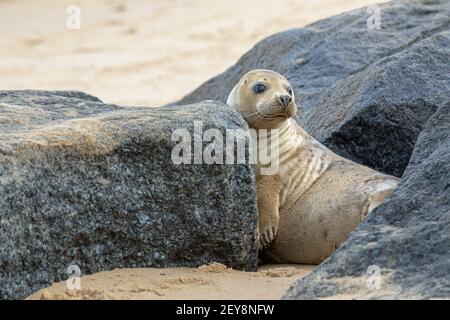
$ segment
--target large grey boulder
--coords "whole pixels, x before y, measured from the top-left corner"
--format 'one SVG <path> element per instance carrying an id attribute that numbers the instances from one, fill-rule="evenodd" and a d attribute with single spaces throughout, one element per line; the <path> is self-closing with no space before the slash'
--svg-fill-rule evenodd
<path id="1" fill-rule="evenodd" d="M 245 122 L 234 110 L 219 102 L 207 101 L 197 104 L 172 108 L 125 108 L 104 104 L 96 98 L 77 92 L 0 91 L 0 299 L 21 298 L 53 282 L 67 278 L 67 267 L 76 263 L 84 274 L 117 268 L 144 267 L 197 266 L 215 261 L 237 268 L 253 270 L 257 264 L 256 224 L 257 215 L 252 167 L 247 164 L 234 165 L 174 164 L 171 159 L 172 149 L 177 142 L 171 140 L 171 134 L 175 129 L 185 128 L 192 132 L 193 121 L 202 121 L 203 128 L 215 128 L 224 133 L 226 129 L 246 128 Z"/>
<path id="2" fill-rule="evenodd" d="M 406 47 L 401 51 L 378 60 L 359 72 L 340 81 L 322 94 L 308 119 L 308 131 L 319 140 L 342 155 L 377 169 L 400 177 L 407 165 L 418 135 L 427 121 L 436 110 L 447 102 L 450 96 L 450 31 L 446 30 L 425 38 Z"/>
<path id="3" fill-rule="evenodd" d="M 221 74 L 208 81 L 179 102 L 183 104 L 197 102 L 208 99 L 226 100 L 231 89 L 241 76 L 251 69 L 260 68 L 272 69 L 286 76 L 293 86 L 298 105 L 305 111 L 299 110 L 298 120 L 313 136 L 339 154 L 376 169 L 400 177 L 407 164 L 418 134 L 426 121 L 436 109 L 436 104 L 442 101 L 439 92 L 445 90 L 449 72 L 448 55 L 448 39 L 450 4 L 448 0 L 430 1 L 395 1 L 380 5 L 381 29 L 368 29 L 367 22 L 374 11 L 363 8 L 320 21 L 304 28 L 291 30 L 276 34 L 263 40 L 239 59 L 237 63 Z M 409 50 L 417 44 L 415 53 Z M 386 135 L 396 138 L 386 140 Z"/>
<path id="4" fill-rule="evenodd" d="M 399 188 L 383 205 L 375 210 L 353 233 L 337 252 L 307 277 L 291 287 L 285 297 L 289 299 L 319 298 L 342 294 L 342 297 L 367 298 L 450 298 L 450 61 L 450 2 L 446 0 L 425 1 L 394 1 L 379 6 L 381 17 L 381 29 L 369 30 L 366 21 L 375 11 L 364 8 L 318 22 L 302 29 L 291 30 L 271 36 L 259 43 L 226 72 L 210 80 L 182 100 L 182 103 L 200 101 L 207 96 L 224 101 L 233 84 L 246 72 L 255 68 L 268 68 L 284 74 L 292 83 L 298 102 L 305 110 L 297 119 L 313 136 L 339 154 L 376 169 L 402 178 Z"/>

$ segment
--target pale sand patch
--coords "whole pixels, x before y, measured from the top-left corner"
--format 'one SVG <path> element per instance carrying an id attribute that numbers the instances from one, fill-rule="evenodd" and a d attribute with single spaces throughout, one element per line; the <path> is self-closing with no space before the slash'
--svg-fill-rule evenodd
<path id="1" fill-rule="evenodd" d="M 134 300 L 185 299 L 191 300 L 204 299 L 280 299 L 289 286 L 298 279 L 304 277 L 313 270 L 315 266 L 297 265 L 268 265 L 260 267 L 257 272 L 246 272 L 233 270 L 215 262 L 214 264 L 197 268 L 176 268 L 158 269 L 154 268 L 136 269 L 118 269 L 107 272 L 102 272 L 81 277 L 81 290 L 67 290 L 65 282 L 56 283 L 51 287 L 40 290 L 27 298 L 33 300 L 46 299 L 130 299 Z"/>
<path id="2" fill-rule="evenodd" d="M 0 5 L 0 89 L 18 89 L 81 90 L 97 96 L 107 102 L 129 105 L 159 106 L 177 100 L 194 89 L 205 81 L 229 67 L 258 41 L 276 32 L 288 29 L 301 27 L 320 19 L 370 4 L 385 1 L 373 0 L 207 0 L 54 0 L 1 0 Z M 78 4 L 81 9 L 81 30 L 70 30 L 66 29 L 67 5 Z"/>

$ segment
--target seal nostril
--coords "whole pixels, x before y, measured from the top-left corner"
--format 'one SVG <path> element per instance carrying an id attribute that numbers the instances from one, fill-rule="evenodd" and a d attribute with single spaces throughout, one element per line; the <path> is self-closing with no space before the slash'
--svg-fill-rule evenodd
<path id="1" fill-rule="evenodd" d="M 279 97 L 281 98 L 280 99 L 284 107 L 288 107 L 290 103 L 292 100 L 291 96 L 287 95 L 283 95 Z"/>

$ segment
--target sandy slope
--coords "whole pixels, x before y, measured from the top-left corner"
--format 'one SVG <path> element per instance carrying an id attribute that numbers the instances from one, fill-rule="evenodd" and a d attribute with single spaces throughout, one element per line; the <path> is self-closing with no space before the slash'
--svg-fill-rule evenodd
<path id="1" fill-rule="evenodd" d="M 82 277 L 80 290 L 68 290 L 65 282 L 58 283 L 49 288 L 41 290 L 27 299 L 42 299 L 158 299 L 280 299 L 291 283 L 307 274 L 312 270 L 313 266 L 274 265 L 261 267 L 257 272 L 241 272 L 228 269 L 222 264 L 214 264 L 207 266 L 203 266 L 197 269 L 182 268 L 160 269 L 149 268 L 145 269 L 119 269 L 108 272 L 102 272 L 94 275 Z"/>
<path id="2" fill-rule="evenodd" d="M 328 16 L 376 2 L 378 0 L 213 0 L 38 0 L 0 0 L 0 89 L 76 89 L 86 91 L 110 102 L 133 105 L 158 106 L 175 100 L 194 89 L 204 81 L 227 68 L 259 40 L 281 30 L 300 27 Z M 79 4 L 81 11 L 81 30 L 67 30 L 66 25 L 66 9 L 69 4 Z"/>

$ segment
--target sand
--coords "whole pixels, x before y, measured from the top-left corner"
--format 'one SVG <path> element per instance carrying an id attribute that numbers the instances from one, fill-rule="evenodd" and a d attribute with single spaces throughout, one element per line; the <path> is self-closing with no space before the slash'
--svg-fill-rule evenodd
<path id="1" fill-rule="evenodd" d="M 271 265 L 263 266 L 256 272 L 250 272 L 236 271 L 217 263 L 195 269 L 189 268 L 178 268 L 158 269 L 154 268 L 138 269 L 117 269 L 112 271 L 99 273 L 82 277 L 80 289 L 68 289 L 65 282 L 56 283 L 52 287 L 43 289 L 27 298 L 33 300 L 100 299 L 131 299 L 135 300 L 146 299 L 172 299 L 176 300 L 181 299 L 191 300 L 202 299 L 209 300 L 236 299 L 280 299 L 284 293 L 293 282 L 311 272 L 314 266 L 296 265 Z"/>
<path id="2" fill-rule="evenodd" d="M 301 27 L 318 20 L 346 11 L 382 1 L 370 0 L 213 0 L 95 0 L 0 0 L 0 90 L 17 89 L 78 90 L 93 94 L 106 102 L 132 106 L 160 106 L 179 99 L 213 76 L 227 69 L 258 41 L 276 32 Z M 254 273 L 236 271 L 216 266 L 197 269 L 124 269 L 84 276 L 82 280 L 82 289 L 76 291 L 66 290 L 64 283 L 58 283 L 31 296 L 34 299 L 278 299 L 295 280 L 307 274 L 313 268 L 302 266 L 264 266 Z M 70 30 L 66 27 L 67 7 L 74 4 L 81 8 L 81 30 Z"/>
<path id="3" fill-rule="evenodd" d="M 211 77 L 225 70 L 258 41 L 276 32 L 292 28 L 297 28 L 323 18 L 380 1 L 372 0 L 213 0 L 95 0 L 0 0 L 0 89 L 55 89 L 81 90 L 97 96 L 106 102 L 128 105 L 158 106 L 177 100 Z M 81 9 L 81 30 L 70 30 L 66 28 L 67 5 L 77 4 Z"/>

